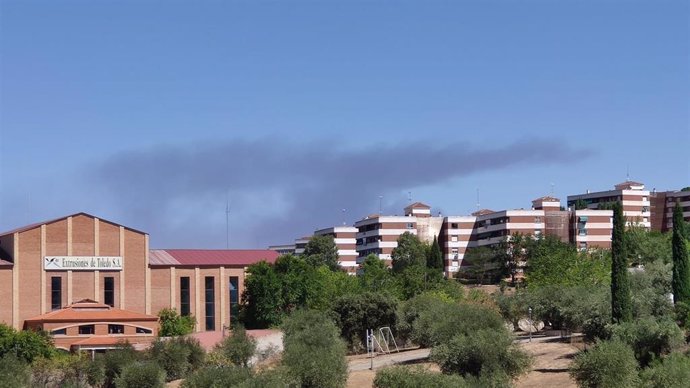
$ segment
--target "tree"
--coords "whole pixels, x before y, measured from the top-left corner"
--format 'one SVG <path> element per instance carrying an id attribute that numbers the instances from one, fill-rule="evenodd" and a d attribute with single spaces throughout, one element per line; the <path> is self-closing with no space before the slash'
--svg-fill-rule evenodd
<path id="1" fill-rule="evenodd" d="M 361 288 L 375 292 L 379 292 L 392 289 L 394 285 L 394 280 L 390 270 L 387 267 L 385 262 L 373 254 L 369 254 L 365 259 L 361 266 L 361 275 L 359 276 Z"/>
<path id="2" fill-rule="evenodd" d="M 415 265 L 426 267 L 426 261 L 425 248 L 424 246 L 417 236 L 409 232 L 405 232 L 397 239 L 397 247 L 393 249 L 391 256 L 392 258 L 392 268 L 394 273 L 399 273 L 403 272 L 405 268 Z"/>
<path id="3" fill-rule="evenodd" d="M 589 208 L 587 202 L 581 199 L 577 199 L 575 203 L 574 202 L 574 206 L 576 210 L 581 210 Z"/>
<path id="4" fill-rule="evenodd" d="M 333 312 L 334 313 L 341 332 L 341 337 L 347 341 L 352 349 L 357 349 L 363 346 L 366 340 L 366 330 L 371 329 L 375 330 L 385 326 L 391 327 L 395 327 L 396 323 L 396 314 L 397 304 L 395 299 L 380 293 L 367 292 L 362 294 L 354 295 L 350 294 L 343 295 L 336 300 L 334 305 Z"/>
<path id="5" fill-rule="evenodd" d="M 625 219 L 623 215 L 622 205 L 619 201 L 613 205 L 613 223 L 612 246 L 611 252 L 612 256 L 611 273 L 612 321 L 616 323 L 626 322 L 632 320 L 632 304 L 629 285 L 627 259 L 627 253 L 625 243 Z"/>
<path id="6" fill-rule="evenodd" d="M 227 337 L 217 346 L 217 350 L 230 364 L 240 366 L 245 368 L 249 366 L 249 362 L 256 352 L 257 344 L 256 339 L 250 337 L 242 326 L 237 326 L 233 331 L 229 337 Z"/>
<path id="7" fill-rule="evenodd" d="M 448 374 L 459 374 L 463 376 L 469 376 L 506 375 L 511 379 L 525 372 L 530 364 L 530 357 L 513 342 L 514 338 L 504 327 L 498 330 L 490 329 L 481 329 L 470 334 L 458 334 L 448 341 L 433 348 L 430 355 L 431 360 L 439 364 L 442 372 Z"/>
<path id="8" fill-rule="evenodd" d="M 118 388 L 164 388 L 166 374 L 164 370 L 154 362 L 136 362 L 124 367 L 119 377 L 116 378 L 115 385 Z"/>
<path id="9" fill-rule="evenodd" d="M 477 284 L 483 284 L 487 278 L 489 282 L 493 283 L 498 282 L 505 273 L 506 269 L 504 261 L 505 257 L 504 253 L 488 247 L 476 247 L 468 250 L 463 259 L 463 265 L 460 269 L 460 274 L 476 280 Z"/>
<path id="10" fill-rule="evenodd" d="M 53 345 L 52 339 L 48 333 L 44 331 L 35 331 L 29 330 L 17 331 L 13 328 L 3 323 L 0 323 L 0 357 L 10 353 L 17 357 L 23 362 L 30 363 L 35 359 L 40 357 L 51 358 L 54 356 L 56 351 Z"/>
<path id="11" fill-rule="evenodd" d="M 165 308 L 160 310 L 158 314 L 160 327 L 159 334 L 160 337 L 166 337 L 183 336 L 192 332 L 196 323 L 195 319 L 192 315 L 184 316 L 180 316 L 175 309 Z"/>
<path id="12" fill-rule="evenodd" d="M 250 265 L 247 270 L 248 275 L 245 280 L 245 289 L 242 296 L 241 319 L 247 327 L 256 328 L 265 328 L 280 324 L 282 317 L 282 312 L 281 307 L 283 303 L 281 281 L 271 265 L 264 261 Z"/>
<path id="13" fill-rule="evenodd" d="M 437 270 L 444 273 L 444 261 L 442 255 L 442 251 L 435 235 L 433 241 L 429 249 L 426 263 L 428 268 Z"/>
<path id="14" fill-rule="evenodd" d="M 637 362 L 634 357 L 633 350 L 625 344 L 617 341 L 603 341 L 598 343 L 595 347 L 576 356 L 570 370 L 570 374 L 577 382 L 579 387 L 588 388 L 627 388 L 636 386 L 638 376 L 637 371 Z"/>
<path id="15" fill-rule="evenodd" d="M 338 249 L 332 236 L 313 236 L 305 247 L 303 255 L 305 258 L 306 262 L 315 267 L 322 265 L 325 265 L 334 271 L 339 269 L 338 259 L 339 259 Z"/>
<path id="16" fill-rule="evenodd" d="M 526 279 L 528 285 L 531 289 L 552 285 L 575 286 L 582 286 L 606 284 L 610 281 L 610 266 L 608 254 L 601 252 L 578 252 L 573 245 L 564 243 L 554 236 L 548 236 L 537 240 L 532 244 L 527 258 Z"/>
<path id="17" fill-rule="evenodd" d="M 511 283 L 516 284 L 516 276 L 522 266 L 526 264 L 530 249 L 533 241 L 531 236 L 522 234 L 517 232 L 506 238 L 498 247 L 500 253 L 504 255 L 503 258 L 507 271 L 511 276 Z"/>
<path id="18" fill-rule="evenodd" d="M 282 362 L 291 376 L 300 381 L 300 386 L 304 388 L 331 387 L 335 388 L 344 387 L 347 377 L 347 362 L 345 356 L 345 345 L 339 335 L 339 331 L 336 325 L 323 313 L 311 310 L 297 310 L 287 318 L 283 324 L 284 340 L 284 348 Z"/>
<path id="19" fill-rule="evenodd" d="M 684 235 L 684 222 L 682 209 L 679 203 L 676 203 L 673 214 L 672 256 L 673 260 L 673 271 L 672 284 L 674 303 L 683 302 L 687 304 L 690 303 L 690 263 L 688 259 L 688 252 Z"/>

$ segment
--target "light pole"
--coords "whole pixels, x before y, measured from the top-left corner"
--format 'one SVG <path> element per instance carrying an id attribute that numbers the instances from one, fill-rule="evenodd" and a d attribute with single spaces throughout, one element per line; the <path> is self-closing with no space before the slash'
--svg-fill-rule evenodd
<path id="1" fill-rule="evenodd" d="M 532 308 L 530 307 L 528 307 L 529 321 L 530 324 L 529 329 L 529 342 L 532 342 L 532 329 L 533 325 L 532 316 Z"/>

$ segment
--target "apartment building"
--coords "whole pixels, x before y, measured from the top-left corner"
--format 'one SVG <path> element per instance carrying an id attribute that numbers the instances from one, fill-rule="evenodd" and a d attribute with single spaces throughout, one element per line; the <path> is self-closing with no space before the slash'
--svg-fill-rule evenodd
<path id="1" fill-rule="evenodd" d="M 690 189 L 677 191 L 655 192 L 651 192 L 651 210 L 652 214 L 651 221 L 651 226 L 652 230 L 664 232 L 672 230 L 673 226 L 673 212 L 677 202 L 683 210 L 683 217 L 686 222 L 690 222 Z"/>
<path id="2" fill-rule="evenodd" d="M 471 244 L 476 220 L 476 216 L 448 216 L 443 219 L 443 223 L 439 238 L 439 243 L 441 247 L 445 264 L 445 270 L 448 274 L 458 271 L 462 263 L 464 256 Z"/>
<path id="3" fill-rule="evenodd" d="M 588 209 L 597 209 L 610 206 L 614 202 L 620 201 L 623 206 L 623 213 L 629 225 L 639 225 L 647 229 L 651 229 L 651 211 L 650 192 L 645 189 L 645 184 L 632 181 L 627 181 L 614 186 L 614 190 L 597 192 L 589 192 L 582 194 L 568 196 L 567 203 L 569 208 L 575 208 L 578 201 L 583 201 L 586 205 Z"/>
<path id="4" fill-rule="evenodd" d="M 572 224 L 570 228 L 571 234 L 571 240 L 579 250 L 588 250 L 594 248 L 610 249 L 612 236 L 613 224 L 613 210 L 600 210 L 582 209 L 571 211 L 571 215 Z"/>
<path id="5" fill-rule="evenodd" d="M 358 266 L 357 261 L 358 253 L 356 249 L 356 235 L 358 231 L 357 227 L 343 226 L 337 226 L 318 230 L 314 232 L 315 236 L 332 236 L 338 251 L 339 260 L 338 264 L 349 273 L 355 274 Z"/>

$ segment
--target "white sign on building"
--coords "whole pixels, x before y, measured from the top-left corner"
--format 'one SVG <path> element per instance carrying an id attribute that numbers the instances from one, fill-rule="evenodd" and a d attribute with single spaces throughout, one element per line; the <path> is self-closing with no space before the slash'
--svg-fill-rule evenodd
<path id="1" fill-rule="evenodd" d="M 123 258 L 119 256 L 46 256 L 44 259 L 44 270 L 66 270 L 87 271 L 104 270 L 117 271 L 122 270 Z"/>

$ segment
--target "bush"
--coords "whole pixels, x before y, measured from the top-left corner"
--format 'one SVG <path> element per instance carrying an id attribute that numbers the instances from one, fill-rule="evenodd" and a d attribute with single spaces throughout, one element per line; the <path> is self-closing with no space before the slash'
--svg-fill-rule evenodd
<path id="1" fill-rule="evenodd" d="M 642 367 L 649 365 L 651 361 L 665 354 L 669 353 L 684 344 L 684 336 L 682 330 L 677 326 L 675 322 L 668 320 L 657 321 L 651 318 L 643 319 L 612 326 L 612 339 L 620 341 L 627 344 L 633 349 L 635 357 Z"/>
<path id="2" fill-rule="evenodd" d="M 573 331 L 582 329 L 593 322 L 611 322 L 611 315 L 610 288 L 603 286 L 580 287 L 574 286 L 567 287 L 554 285 L 529 290 L 525 296 L 527 305 L 533 307 L 533 316 L 554 329 L 563 329 Z"/>
<path id="3" fill-rule="evenodd" d="M 154 361 L 165 370 L 168 381 L 176 380 L 181 378 L 200 367 L 203 360 L 204 351 L 197 340 L 193 338 L 181 337 L 176 337 L 166 340 L 158 340 L 153 343 L 149 351 L 150 357 Z"/>
<path id="4" fill-rule="evenodd" d="M 375 388 L 413 388 L 424 387 L 447 388 L 465 388 L 470 386 L 462 377 L 455 375 L 445 375 L 438 373 L 425 370 L 419 367 L 413 368 L 402 366 L 396 366 L 378 370 L 373 384 Z"/>
<path id="5" fill-rule="evenodd" d="M 101 362 L 103 363 L 105 378 L 104 387 L 109 388 L 115 386 L 115 380 L 121 373 L 124 368 L 137 361 L 139 356 L 132 346 L 128 343 L 122 343 L 118 348 L 107 352 L 102 357 Z"/>
<path id="6" fill-rule="evenodd" d="M 251 373 L 249 369 L 236 366 L 227 366 L 225 367 L 208 367 L 202 368 L 196 371 L 187 378 L 185 380 L 182 385 L 183 388 L 217 388 L 234 386 L 243 382 L 251 377 Z"/>
<path id="7" fill-rule="evenodd" d="M 274 368 L 272 369 L 264 370 L 234 387 L 239 388 L 277 388 L 298 387 L 300 386 L 293 376 L 292 378 L 284 368 Z"/>
<path id="8" fill-rule="evenodd" d="M 226 338 L 218 345 L 214 351 L 218 352 L 225 361 L 230 364 L 244 367 L 248 367 L 251 359 L 256 352 L 257 342 L 254 338 L 248 336 L 246 330 L 242 327 L 238 325 L 233 331 L 230 336 Z"/>
<path id="9" fill-rule="evenodd" d="M 26 363 L 12 354 L 5 354 L 0 360 L 0 387 L 14 388 L 17 387 L 25 387 L 30 386 L 30 370 Z"/>
<path id="10" fill-rule="evenodd" d="M 290 376 L 299 381 L 304 388 L 317 387 L 344 387 L 347 377 L 347 362 L 345 358 L 345 345 L 339 336 L 339 331 L 335 324 L 321 312 L 308 310 L 298 310 L 285 320 L 283 325 L 284 339 L 284 349 L 282 363 L 287 369 Z"/>
<path id="11" fill-rule="evenodd" d="M 415 329 L 415 325 L 421 314 L 427 311 L 443 311 L 445 306 L 453 304 L 453 300 L 445 295 L 445 293 L 431 292 L 425 292 L 401 303 L 397 311 L 397 316 L 395 329 L 396 339 L 402 345 L 412 339 Z M 428 335 L 417 333 L 418 337 L 428 338 Z"/>
<path id="12" fill-rule="evenodd" d="M 498 330 L 505 330 L 503 318 L 495 310 L 481 305 L 467 304 L 456 305 L 450 304 L 435 304 L 428 309 L 421 311 L 417 320 L 413 322 L 412 339 L 419 345 L 425 347 L 446 343 L 459 334 L 471 334 L 481 329 Z"/>
<path id="13" fill-rule="evenodd" d="M 690 380 L 690 357 L 679 353 L 672 353 L 661 361 L 654 364 L 649 368 L 642 371 L 641 376 L 642 383 L 641 386 L 651 388 L 685 388 Z"/>
<path id="14" fill-rule="evenodd" d="M 56 350 L 53 345 L 52 339 L 48 333 L 44 331 L 38 331 L 26 330 L 18 331 L 6 324 L 0 323 L 0 358 L 8 353 L 12 353 L 16 357 L 30 364 L 35 359 L 40 357 L 47 358 L 51 358 L 56 354 Z"/>
<path id="15" fill-rule="evenodd" d="M 196 324 L 196 321 L 194 317 L 190 315 L 184 316 L 179 315 L 175 309 L 166 308 L 159 311 L 158 315 L 160 323 L 159 337 L 166 337 L 183 336 L 192 333 Z"/>
<path id="16" fill-rule="evenodd" d="M 512 378 L 517 376 L 526 371 L 530 364 L 530 357 L 513 343 L 513 337 L 503 328 L 499 329 L 479 330 L 473 333 L 456 335 L 448 343 L 439 345 L 433 348 L 431 352 L 431 359 L 439 364 L 442 372 L 460 374 L 464 376 L 471 375 L 476 377 L 492 375 L 498 373 L 502 373 Z"/>
<path id="17" fill-rule="evenodd" d="M 672 291 L 671 286 L 672 268 L 672 264 L 665 264 L 660 259 L 649 263 L 645 265 L 644 271 L 634 272 L 630 274 L 630 284 L 633 306 L 633 315 L 636 318 L 653 317 L 671 317 L 673 313 L 673 304 L 668 296 Z"/>
<path id="18" fill-rule="evenodd" d="M 135 362 L 124 367 L 119 377 L 115 381 L 115 386 L 118 388 L 161 388 L 165 387 L 165 371 L 154 362 Z"/>
<path id="19" fill-rule="evenodd" d="M 577 382 L 579 387 L 590 388 L 626 388 L 634 386 L 637 382 L 637 364 L 632 349 L 627 345 L 618 341 L 602 341 L 589 350 L 581 353 L 576 356 L 570 370 L 570 374 Z"/>
<path id="20" fill-rule="evenodd" d="M 336 317 L 336 321 L 340 329 L 340 335 L 347 341 L 349 346 L 352 351 L 356 351 L 362 348 L 366 341 L 366 330 L 371 329 L 375 329 L 386 326 L 395 328 L 397 301 L 386 295 L 378 293 L 364 293 L 362 294 L 355 294 L 343 295 L 335 300 L 333 310 Z"/>

